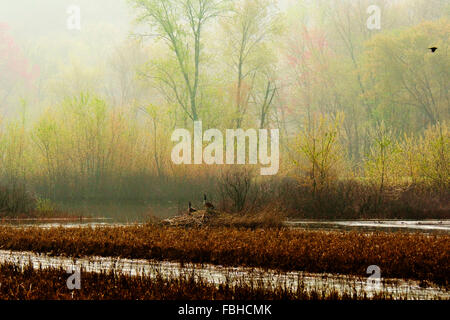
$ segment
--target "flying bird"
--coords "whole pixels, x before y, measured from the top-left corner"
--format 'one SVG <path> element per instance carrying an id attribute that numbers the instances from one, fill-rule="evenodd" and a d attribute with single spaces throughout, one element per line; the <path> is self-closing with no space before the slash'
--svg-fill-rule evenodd
<path id="1" fill-rule="evenodd" d="M 431 47 L 427 49 L 430 49 L 433 54 L 438 48 L 436 47 Z"/>

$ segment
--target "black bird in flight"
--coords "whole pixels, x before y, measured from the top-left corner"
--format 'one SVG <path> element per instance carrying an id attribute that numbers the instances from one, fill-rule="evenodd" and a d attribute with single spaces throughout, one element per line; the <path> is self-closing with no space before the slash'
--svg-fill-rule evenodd
<path id="1" fill-rule="evenodd" d="M 429 49 L 430 49 L 432 53 L 433 51 L 433 53 L 439 48 L 435 47 L 430 47 Z"/>

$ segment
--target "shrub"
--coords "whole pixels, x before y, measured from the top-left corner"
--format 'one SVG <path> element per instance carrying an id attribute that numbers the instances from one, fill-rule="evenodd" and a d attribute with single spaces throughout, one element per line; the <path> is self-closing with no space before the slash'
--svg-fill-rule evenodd
<path id="1" fill-rule="evenodd" d="M 29 192 L 24 188 L 20 187 L 5 187 L 0 186 L 0 213 L 8 215 L 14 213 L 26 213 L 30 212 L 35 208 L 36 204 L 36 200 L 33 194 Z"/>

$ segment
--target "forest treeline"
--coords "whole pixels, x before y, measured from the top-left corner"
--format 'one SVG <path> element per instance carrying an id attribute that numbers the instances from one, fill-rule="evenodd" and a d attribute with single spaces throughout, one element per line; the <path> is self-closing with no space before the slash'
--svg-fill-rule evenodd
<path id="1" fill-rule="evenodd" d="M 0 212 L 25 212 L 53 202 L 76 201 L 186 201 L 199 198 L 205 192 L 225 210 L 233 212 L 259 210 L 269 206 L 282 208 L 287 214 L 306 217 L 449 217 L 449 80 L 450 62 L 448 53 L 449 5 L 446 1 L 407 0 L 403 1 L 298 1 L 286 10 L 269 0 L 196 0 L 130 0 L 129 4 L 135 15 L 137 25 L 130 38 L 111 51 L 107 58 L 92 65 L 78 61 L 53 70 L 35 55 L 30 59 L 14 45 L 7 29 L 0 29 L 0 108 L 13 111 L 0 118 Z M 204 128 L 278 128 L 280 132 L 280 171 L 276 177 L 259 177 L 252 166 L 173 165 L 169 156 L 174 143 L 169 138 L 175 128 L 192 128 L 194 120 L 202 120 Z M 381 9 L 381 30 L 369 30 L 366 25 L 368 6 L 376 3 Z M 40 65 L 41 72 L 37 77 L 22 70 L 24 63 Z M 429 49 L 432 45 L 438 48 L 434 53 Z"/>

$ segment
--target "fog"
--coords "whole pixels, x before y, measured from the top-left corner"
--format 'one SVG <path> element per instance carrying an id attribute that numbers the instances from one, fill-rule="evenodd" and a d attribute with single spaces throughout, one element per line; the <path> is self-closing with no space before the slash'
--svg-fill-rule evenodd
<path id="1" fill-rule="evenodd" d="M 423 213 L 426 206 L 448 208 L 444 194 L 449 186 L 449 138 L 448 123 L 450 115 L 449 76 L 450 62 L 448 47 L 450 4 L 444 0 L 282 0 L 198 0 L 192 1 L 176 0 L 0 0 L 0 185 L 21 192 L 23 202 L 28 192 L 50 201 L 182 201 L 200 197 L 206 189 L 231 210 L 243 209 L 250 198 L 256 203 L 258 183 L 270 183 L 265 200 L 284 196 L 301 201 L 292 205 L 297 210 L 331 212 L 340 206 L 350 209 L 352 215 L 363 215 L 362 211 L 379 212 L 389 204 L 391 211 L 402 194 L 402 206 Z M 177 166 L 170 158 L 172 146 L 171 134 L 177 127 L 192 130 L 194 121 L 202 120 L 204 129 L 278 129 L 280 133 L 280 167 L 275 180 L 259 181 L 247 167 L 227 171 L 219 165 Z M 336 196 L 336 201 L 344 198 L 343 184 L 349 182 L 355 194 L 375 193 L 367 196 L 371 204 L 355 204 L 357 199 L 345 199 L 348 203 L 317 208 L 313 203 Z M 295 181 L 308 190 L 309 200 L 287 195 L 279 188 L 280 181 Z M 240 179 L 247 179 L 248 190 L 235 191 L 250 196 L 230 195 L 227 185 Z M 418 189 L 436 192 L 436 199 L 418 204 Z"/>

